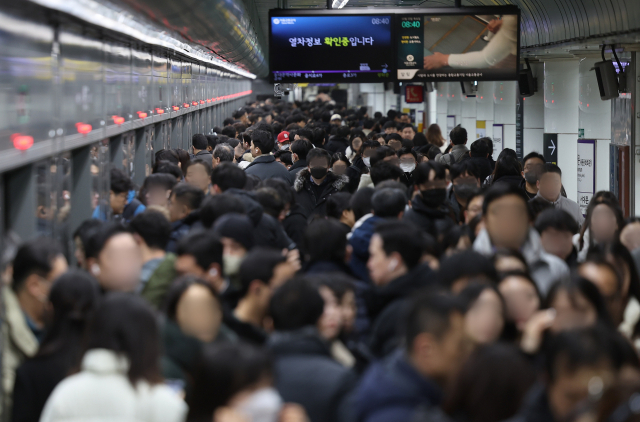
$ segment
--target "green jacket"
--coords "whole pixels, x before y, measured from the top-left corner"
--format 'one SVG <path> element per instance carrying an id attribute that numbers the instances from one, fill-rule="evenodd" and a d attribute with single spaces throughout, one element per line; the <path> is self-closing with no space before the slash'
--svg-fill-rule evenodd
<path id="1" fill-rule="evenodd" d="M 140 295 L 152 305 L 154 309 L 159 310 L 163 308 L 166 295 L 171 284 L 176 277 L 175 265 L 176 257 L 174 254 L 168 253 L 165 258 L 156 269 L 151 276 Z"/>

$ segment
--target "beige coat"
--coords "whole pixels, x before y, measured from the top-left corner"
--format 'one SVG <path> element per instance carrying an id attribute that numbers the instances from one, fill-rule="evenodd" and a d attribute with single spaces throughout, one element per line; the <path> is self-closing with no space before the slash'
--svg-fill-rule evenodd
<path id="1" fill-rule="evenodd" d="M 27 324 L 25 317 L 16 295 L 10 287 L 6 286 L 2 288 L 2 295 L 5 318 L 5 322 L 2 326 L 2 370 L 3 396 L 1 412 L 2 414 L 2 421 L 9 421 L 12 402 L 12 395 L 15 379 L 15 374 L 18 367 L 26 358 L 33 356 L 37 352 L 39 345 L 37 340 L 33 333 Z"/>

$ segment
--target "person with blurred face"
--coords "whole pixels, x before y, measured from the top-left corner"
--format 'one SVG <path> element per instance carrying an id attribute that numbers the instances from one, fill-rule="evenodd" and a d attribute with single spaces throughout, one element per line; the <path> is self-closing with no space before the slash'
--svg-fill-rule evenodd
<path id="1" fill-rule="evenodd" d="M 627 299 L 623 294 L 623 285 L 622 276 L 604 257 L 595 253 L 588 255 L 587 260 L 578 267 L 578 274 L 591 282 L 597 287 L 605 302 L 614 325 L 617 326 L 622 322 Z"/>
<path id="2" fill-rule="evenodd" d="M 192 275 L 205 280 L 220 294 L 228 288 L 227 283 L 223 275 L 224 270 L 223 261 L 223 246 L 217 234 L 212 231 L 196 231 L 181 239 L 177 246 L 177 258 L 175 262 L 175 270 L 178 275 Z"/>
<path id="3" fill-rule="evenodd" d="M 540 173 L 545 163 L 544 157 L 540 154 L 535 152 L 532 152 L 524 157 L 523 162 L 523 172 L 522 170 L 523 183 L 522 187 L 528 199 L 532 199 L 536 197 L 538 193 L 538 189 L 537 184 Z"/>
<path id="4" fill-rule="evenodd" d="M 484 199 L 484 194 L 478 192 L 473 196 L 469 199 L 466 210 L 464 210 L 465 224 L 469 224 L 473 218 L 477 216 L 482 214 L 482 207 Z"/>
<path id="5" fill-rule="evenodd" d="M 571 267 L 575 266 L 577 259 L 577 251 L 573 244 L 573 237 L 578 231 L 578 224 L 568 213 L 560 209 L 553 208 L 544 211 L 536 218 L 535 227 L 540 235 L 541 243 L 545 251 L 550 254 L 557 256 L 564 261 Z"/>
<path id="6" fill-rule="evenodd" d="M 545 252 L 542 247 L 539 235 L 530 225 L 530 216 L 526 198 L 519 188 L 510 184 L 496 183 L 487 191 L 483 204 L 483 220 L 486 228 L 478 234 L 473 246 L 476 251 L 486 256 L 493 256 L 496 250 L 501 248 L 519 250 L 532 270 L 531 274 L 542 293 L 546 293 L 554 281 L 568 275 L 568 267 L 561 259 Z"/>
<path id="7" fill-rule="evenodd" d="M 522 333 L 527 323 L 540 308 L 542 303 L 536 284 L 525 272 L 519 271 L 512 271 L 504 274 L 498 285 L 498 289 L 503 297 L 507 308 L 507 316 L 508 320 L 514 323 L 519 333 Z"/>
<path id="8" fill-rule="evenodd" d="M 251 248 L 254 246 L 253 225 L 249 217 L 240 214 L 232 213 L 224 215 L 217 220 L 214 225 L 214 230 L 220 237 L 223 247 L 224 276 L 229 278 L 231 283 L 239 283 L 238 277 L 241 264 Z"/>
<path id="9" fill-rule="evenodd" d="M 559 167 L 554 164 L 547 163 L 542 168 L 539 173 L 537 184 L 538 192 L 537 197 L 545 200 L 553 205 L 555 209 L 560 209 L 566 211 L 575 219 L 580 227 L 584 221 L 581 209 L 577 203 L 561 195 L 562 185 L 562 173 Z"/>
<path id="10" fill-rule="evenodd" d="M 185 182 L 202 190 L 205 194 L 209 193 L 210 177 L 212 171 L 212 167 L 210 162 L 203 159 L 192 160 L 186 170 L 185 177 Z"/>
<path id="11" fill-rule="evenodd" d="M 141 190 L 145 195 L 146 206 L 160 206 L 168 210 L 169 208 L 169 201 L 173 187 L 176 185 L 176 180 L 172 175 L 165 173 L 154 173 L 146 178 Z"/>
<path id="12" fill-rule="evenodd" d="M 496 288 L 481 284 L 473 283 L 468 286 L 460 293 L 460 297 L 467 302 L 467 311 L 465 315 L 465 324 L 466 334 L 476 345 L 488 344 L 497 341 L 503 331 L 505 324 L 505 308 L 504 301 L 499 292 Z"/>
<path id="13" fill-rule="evenodd" d="M 143 261 L 141 251 L 133 235 L 120 224 L 108 224 L 95 234 L 95 240 L 97 252 L 96 257 L 89 267 L 92 274 L 98 281 L 104 291 L 134 292 L 138 287 Z"/>

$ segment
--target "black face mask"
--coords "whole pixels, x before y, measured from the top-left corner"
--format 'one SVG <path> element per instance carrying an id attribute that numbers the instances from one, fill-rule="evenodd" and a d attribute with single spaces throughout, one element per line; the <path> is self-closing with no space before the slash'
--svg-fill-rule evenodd
<path id="1" fill-rule="evenodd" d="M 327 175 L 328 169 L 324 167 L 314 167 L 309 169 L 312 177 L 315 179 L 322 179 Z"/>
<path id="2" fill-rule="evenodd" d="M 421 190 L 422 199 L 425 204 L 429 207 L 433 208 L 437 208 L 443 204 L 446 198 L 446 194 L 447 192 L 445 188 L 437 188 L 435 189 Z"/>
<path id="3" fill-rule="evenodd" d="M 526 182 L 531 185 L 535 185 L 539 178 L 537 172 L 533 171 L 531 171 L 526 173 L 525 172 L 524 177 Z"/>
<path id="4" fill-rule="evenodd" d="M 477 188 L 477 185 L 467 184 L 463 184 L 455 185 L 454 183 L 453 188 L 454 193 L 460 200 L 466 201 L 473 195 Z"/>

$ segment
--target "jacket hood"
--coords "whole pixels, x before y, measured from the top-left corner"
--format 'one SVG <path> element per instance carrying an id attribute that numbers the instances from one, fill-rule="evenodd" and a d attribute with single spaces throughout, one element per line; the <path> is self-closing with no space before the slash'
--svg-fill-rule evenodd
<path id="1" fill-rule="evenodd" d="M 263 208 L 255 199 L 252 193 L 239 189 L 235 188 L 231 188 L 224 192 L 240 198 L 244 204 L 246 213 L 249 217 L 253 223 L 254 227 L 258 225 L 262 217 L 263 213 Z"/>
<path id="2" fill-rule="evenodd" d="M 332 185 L 336 190 L 340 191 L 347 185 L 349 180 L 348 176 L 344 175 L 337 176 L 331 171 L 329 171 L 326 176 L 328 179 L 328 184 Z M 310 177 L 311 177 L 309 169 L 305 168 L 296 174 L 296 178 L 294 184 L 294 188 L 296 192 L 300 192 L 303 188 L 306 182 L 310 183 Z"/>
<path id="3" fill-rule="evenodd" d="M 316 328 L 312 326 L 308 326 L 295 331 L 276 331 L 270 337 L 267 343 L 267 347 L 273 354 L 278 356 L 293 355 L 319 355 L 330 356 L 330 350 L 328 345 L 320 336 Z"/>

